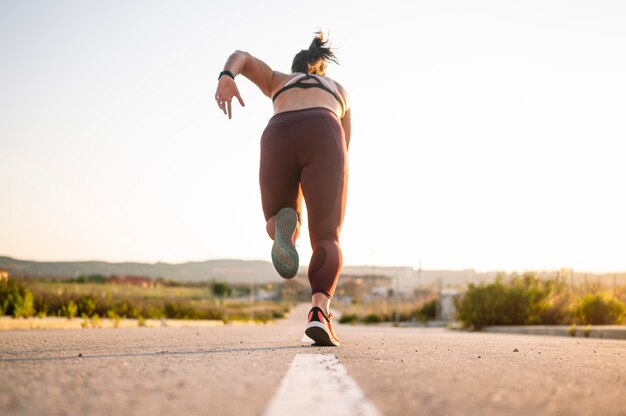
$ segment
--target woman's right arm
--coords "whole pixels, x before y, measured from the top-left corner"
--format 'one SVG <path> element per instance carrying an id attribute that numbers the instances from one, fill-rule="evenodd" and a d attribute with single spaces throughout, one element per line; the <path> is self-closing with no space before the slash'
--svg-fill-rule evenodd
<path id="1" fill-rule="evenodd" d="M 346 148 L 349 149 L 350 142 L 351 136 L 351 109 L 349 109 L 341 120 L 341 123 L 344 131 L 344 135 L 346 143 Z"/>
<path id="2" fill-rule="evenodd" d="M 237 49 L 227 60 L 224 67 L 225 70 L 230 70 L 234 75 L 241 74 L 252 81 L 266 96 L 270 96 L 274 75 L 274 71 L 265 63 L 259 59 L 248 53 Z"/>
<path id="3" fill-rule="evenodd" d="M 224 66 L 224 71 L 229 71 L 235 76 L 240 74 L 244 76 L 254 83 L 266 96 L 270 97 L 274 87 L 274 83 L 278 81 L 277 78 L 281 78 L 286 75 L 272 70 L 266 63 L 246 52 L 237 50 L 229 56 Z M 219 106 L 230 118 L 232 114 L 232 110 L 231 105 L 232 97 L 236 96 L 242 106 L 244 105 L 233 78 L 225 75 L 220 78 L 215 96 Z"/>
<path id="4" fill-rule="evenodd" d="M 351 136 L 351 101 L 349 96 L 347 92 L 343 87 L 343 86 L 335 81 L 335 85 L 336 85 L 341 96 L 343 100 L 345 108 L 345 112 L 341 120 L 341 123 L 344 131 L 344 135 L 346 143 L 346 148 L 349 149 L 350 142 Z"/>

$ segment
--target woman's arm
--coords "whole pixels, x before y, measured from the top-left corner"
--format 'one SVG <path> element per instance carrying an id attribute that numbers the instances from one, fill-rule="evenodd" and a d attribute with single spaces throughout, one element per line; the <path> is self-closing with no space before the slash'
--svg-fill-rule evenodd
<path id="1" fill-rule="evenodd" d="M 341 96 L 344 102 L 345 108 L 345 113 L 341 121 L 342 126 L 344 131 L 344 135 L 346 142 L 346 146 L 349 150 L 349 146 L 351 137 L 351 101 L 349 95 L 342 85 L 335 81 L 335 85 L 336 85 Z"/>
<path id="2" fill-rule="evenodd" d="M 349 147 L 351 136 L 351 109 L 349 109 L 341 120 L 341 123 L 344 131 L 344 135 L 346 143 L 346 148 L 349 149 Z"/>
<path id="3" fill-rule="evenodd" d="M 224 66 L 224 71 L 229 71 L 235 76 L 240 74 L 251 80 L 266 96 L 270 97 L 273 87 L 274 79 L 277 72 L 273 71 L 269 66 L 259 59 L 246 52 L 237 50 L 229 56 Z M 232 116 L 232 109 L 231 102 L 233 97 L 236 97 L 242 106 L 245 106 L 233 78 L 227 75 L 222 75 L 219 80 L 215 98 L 220 109 L 231 118 Z"/>

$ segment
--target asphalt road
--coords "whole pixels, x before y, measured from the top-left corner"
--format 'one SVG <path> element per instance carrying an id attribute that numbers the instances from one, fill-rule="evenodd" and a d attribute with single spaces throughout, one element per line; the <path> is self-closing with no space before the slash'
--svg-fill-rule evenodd
<path id="1" fill-rule="evenodd" d="M 334 354 L 380 413 L 389 415 L 626 415 L 626 341 L 482 333 L 469 333 L 430 328 L 400 328 L 338 325 L 337 331 L 344 344 L 338 348 L 312 347 L 301 341 L 307 309 L 300 307 L 287 320 L 275 325 L 259 326 L 229 326 L 209 328 L 148 328 L 0 331 L 0 415 L 260 415 L 272 399 L 296 354 Z"/>

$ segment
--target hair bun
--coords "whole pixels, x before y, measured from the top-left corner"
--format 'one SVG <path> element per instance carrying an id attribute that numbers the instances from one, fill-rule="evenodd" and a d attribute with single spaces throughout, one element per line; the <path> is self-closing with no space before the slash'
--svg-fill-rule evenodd
<path id="1" fill-rule="evenodd" d="M 317 31 L 310 45 L 308 50 L 308 54 L 309 62 L 313 62 L 321 58 L 327 60 L 337 63 L 335 56 L 330 47 L 327 46 L 329 40 L 325 40 L 323 32 Z"/>
<path id="2" fill-rule="evenodd" d="M 292 72 L 312 73 L 319 75 L 324 75 L 325 73 L 327 61 L 338 63 L 338 62 L 332 50 L 328 45 L 328 40 L 325 40 L 322 31 L 317 31 L 308 49 L 301 50 L 294 58 L 292 65 Z"/>
<path id="3" fill-rule="evenodd" d="M 320 34 L 313 39 L 308 49 L 308 62 L 312 62 L 322 57 L 323 57 L 322 48 L 324 44 Z"/>

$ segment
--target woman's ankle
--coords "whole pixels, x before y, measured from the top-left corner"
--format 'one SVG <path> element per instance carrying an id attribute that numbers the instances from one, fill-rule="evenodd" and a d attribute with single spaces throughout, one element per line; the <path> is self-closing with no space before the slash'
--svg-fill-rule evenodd
<path id="1" fill-rule="evenodd" d="M 317 307 L 321 309 L 327 314 L 329 314 L 330 310 L 330 298 L 328 298 L 325 294 L 321 293 L 314 293 L 312 296 L 312 306 Z"/>

